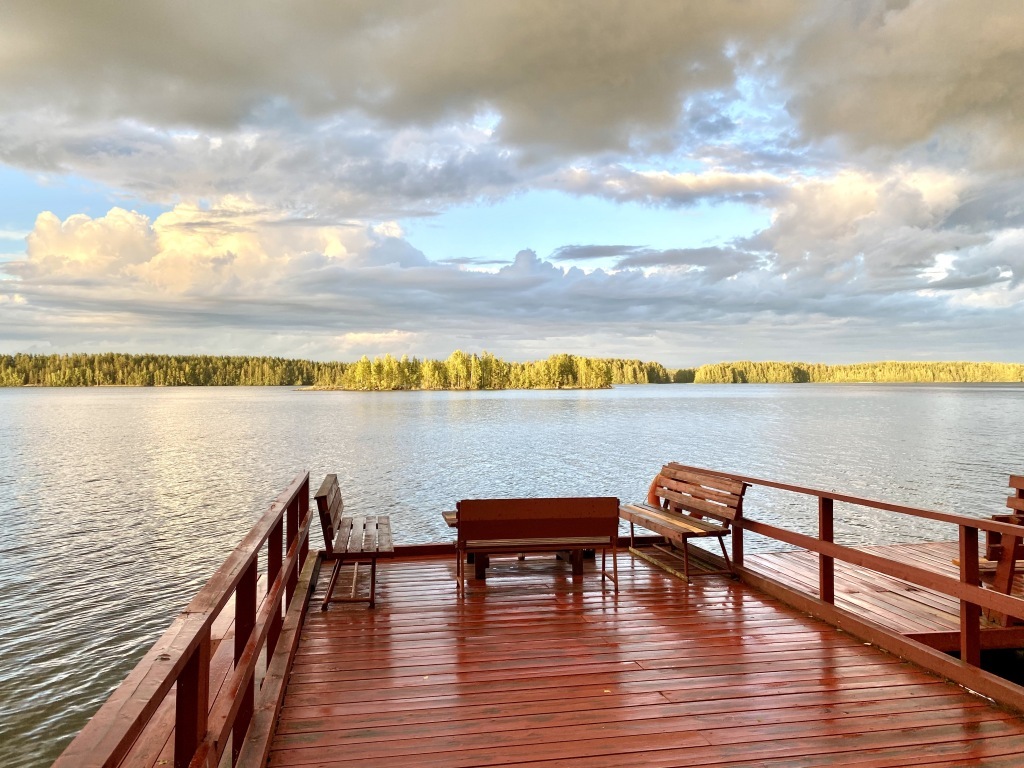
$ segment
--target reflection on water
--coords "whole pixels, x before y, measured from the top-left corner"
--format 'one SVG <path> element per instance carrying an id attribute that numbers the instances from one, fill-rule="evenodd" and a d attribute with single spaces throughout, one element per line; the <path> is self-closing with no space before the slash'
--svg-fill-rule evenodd
<path id="1" fill-rule="evenodd" d="M 593 392 L 395 393 L 298 392 L 285 389 L 182 389 L 0 390 L 0 683 L 0 766 L 48 765 L 299 469 L 310 469 L 314 487 L 326 472 L 337 472 L 350 510 L 390 514 L 399 543 L 450 540 L 438 513 L 464 496 L 609 495 L 641 500 L 656 468 L 670 460 L 972 515 L 998 514 L 1005 503 L 1007 474 L 1024 471 L 1024 388 L 1016 386 L 684 386 L 632 387 Z M 869 512 L 838 510 L 837 541 L 852 544 L 953 537 L 942 526 L 902 527 Z M 755 490 L 746 501 L 749 516 L 814 532 L 816 508 Z"/>

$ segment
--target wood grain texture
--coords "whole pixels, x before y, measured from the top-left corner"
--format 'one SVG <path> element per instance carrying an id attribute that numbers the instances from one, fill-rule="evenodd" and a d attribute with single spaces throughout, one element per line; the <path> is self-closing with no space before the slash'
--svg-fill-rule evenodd
<path id="1" fill-rule="evenodd" d="M 836 561 L 835 566 L 835 604 L 842 609 L 867 617 L 881 625 L 903 634 L 930 633 L 946 633 L 958 630 L 960 622 L 960 602 L 952 596 L 896 578 L 882 575 L 856 565 Z M 818 557 L 805 550 L 792 550 L 784 552 L 747 555 L 747 568 L 791 585 L 814 597 L 818 597 Z M 905 564 L 953 578 L 960 578 L 958 546 L 956 542 L 932 542 L 917 544 L 886 545 L 859 547 L 860 551 L 898 560 Z M 982 647 L 1005 647 L 1004 641 L 996 640 L 988 646 L 984 634 L 995 627 L 987 622 L 982 631 Z M 1018 597 L 1024 597 L 1024 585 L 1018 578 L 1011 593 Z"/>
<path id="2" fill-rule="evenodd" d="M 380 577 L 381 607 L 372 612 L 349 606 L 307 616 L 268 762 L 269 766 L 555 766 L 684 766 L 1005 765 L 1024 748 L 1024 721 L 957 687 L 793 610 L 741 583 L 718 579 L 688 584 L 619 552 L 620 592 L 603 591 L 595 579 L 572 580 L 570 565 L 550 558 L 492 558 L 490 565 L 504 576 L 479 585 L 459 601 L 450 586 L 456 564 L 439 558 L 394 559 Z"/>

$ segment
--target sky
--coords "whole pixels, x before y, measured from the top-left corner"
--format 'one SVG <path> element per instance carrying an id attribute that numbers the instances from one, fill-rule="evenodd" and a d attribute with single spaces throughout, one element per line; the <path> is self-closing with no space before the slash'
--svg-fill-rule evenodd
<path id="1" fill-rule="evenodd" d="M 671 2 L 624 0 L 301 0 L 261 3 L 245 14 L 233 3 L 89 0 L 5 0 L 0 16 L 0 353 L 125 352 L 268 355 L 336 361 L 383 354 L 444 358 L 456 348 L 524 361 L 556 353 L 637 358 L 679 367 L 742 359 L 842 363 L 879 360 L 1024 360 L 1024 3 L 1014 0 Z"/>

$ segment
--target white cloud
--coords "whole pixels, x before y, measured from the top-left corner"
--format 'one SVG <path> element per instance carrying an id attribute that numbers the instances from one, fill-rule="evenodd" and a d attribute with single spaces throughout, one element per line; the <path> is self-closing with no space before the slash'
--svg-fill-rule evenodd
<path id="1" fill-rule="evenodd" d="M 754 202 L 776 197 L 790 180 L 768 173 L 735 173 L 723 169 L 713 168 L 698 172 L 672 173 L 665 171 L 639 171 L 621 166 L 597 168 L 574 167 L 556 174 L 548 183 L 552 186 L 573 194 L 590 195 L 620 202 L 673 207 L 695 204 L 699 202 L 735 200 Z"/>
<path id="2" fill-rule="evenodd" d="M 380 353 L 444 355 L 456 346 L 494 349 L 513 357 L 517 350 L 548 348 L 549 339 L 586 338 L 602 347 L 575 351 L 596 354 L 623 347 L 627 338 L 647 337 L 652 345 L 698 333 L 722 340 L 740 355 L 768 327 L 794 338 L 861 338 L 883 337 L 882 328 L 911 325 L 919 329 L 904 338 L 944 336 L 954 325 L 969 343 L 996 344 L 1006 335 L 990 333 L 991 313 L 1001 313 L 1005 323 L 1020 319 L 1019 289 L 998 271 L 1019 270 L 1019 231 L 989 242 L 976 235 L 925 229 L 911 236 L 903 230 L 930 226 L 956 205 L 956 183 L 926 174 L 914 181 L 844 175 L 795 187 L 771 226 L 751 241 L 731 247 L 658 251 L 623 245 L 620 270 L 562 268 L 526 250 L 492 273 L 432 263 L 402 239 L 400 229 L 386 222 L 335 227 L 287 219 L 287 215 L 235 197 L 204 206 L 184 203 L 151 222 L 141 214 L 115 209 L 102 217 L 40 215 L 25 258 L 5 266 L 14 279 L 0 282 L 6 343 L 21 348 L 60 336 L 74 349 L 103 340 L 118 349 L 138 343 L 145 348 L 236 352 L 238 343 L 320 358 Z M 994 270 L 997 280 L 957 284 L 955 279 Z M 811 259 L 805 255 L 825 242 L 833 249 Z M 973 326 L 984 327 L 986 336 L 971 336 Z M 935 281 L 937 265 L 946 275 Z"/>
<path id="3" fill-rule="evenodd" d="M 443 354 L 455 346 L 536 351 L 577 338 L 606 349 L 670 349 L 703 335 L 741 351 L 800 348 L 794 339 L 889 349 L 900 326 L 907 350 L 994 345 L 1021 319 L 1024 132 L 1024 5 L 1014 1 L 975 5 L 942 0 L 897 2 L 653 3 L 525 0 L 517 3 L 301 0 L 239 15 L 236 8 L 189 0 L 174 4 L 11 0 L 0 26 L 0 162 L 40 174 L 75 176 L 169 211 L 152 217 L 116 207 L 102 216 L 40 214 L 33 225 L 3 221 L 2 240 L 27 239 L 26 252 L 0 262 L 1 343 L 9 348 L 94 345 L 288 351 L 324 357 L 367 349 Z M 567 242 L 546 261 L 517 243 L 493 269 L 463 268 L 413 248 L 396 221 L 539 189 L 695 215 L 724 202 L 771 212 L 771 224 L 751 237 L 737 228 L 697 247 L 650 247 L 641 241 Z"/>

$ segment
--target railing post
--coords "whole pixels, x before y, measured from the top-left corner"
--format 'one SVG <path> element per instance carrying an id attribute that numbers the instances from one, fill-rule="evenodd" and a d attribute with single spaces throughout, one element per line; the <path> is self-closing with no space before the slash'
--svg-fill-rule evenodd
<path id="1" fill-rule="evenodd" d="M 741 495 L 737 509 L 737 516 L 731 528 L 731 549 L 732 565 L 741 569 L 744 565 L 744 533 L 742 525 L 742 518 L 743 500 Z M 743 483 L 742 490 L 744 492 L 751 486 L 747 483 Z"/>
<path id="2" fill-rule="evenodd" d="M 243 575 L 235 591 L 235 621 L 234 660 L 237 667 L 256 624 L 257 596 L 257 560 L 254 556 L 252 562 Z M 253 715 L 255 700 L 255 681 L 252 677 L 239 695 L 240 701 L 232 731 L 232 765 L 235 765 Z"/>
<path id="3" fill-rule="evenodd" d="M 733 525 L 731 528 L 731 553 L 732 563 L 734 567 L 742 567 L 744 564 L 744 551 L 743 530 L 740 525 Z"/>
<path id="4" fill-rule="evenodd" d="M 960 635 L 961 661 L 976 666 L 980 666 L 980 624 L 981 610 L 979 605 L 960 599 Z M 979 540 L 978 529 L 972 526 L 960 525 L 959 533 L 960 582 L 977 586 L 980 582 L 978 544 Z"/>
<path id="5" fill-rule="evenodd" d="M 208 627 L 203 630 L 198 643 L 177 679 L 174 760 L 174 768 L 188 768 L 199 745 L 206 735 L 208 726 L 210 671 L 210 633 Z"/>
<path id="6" fill-rule="evenodd" d="M 835 603 L 834 558 L 819 553 L 819 596 L 822 601 L 831 604 Z M 832 543 L 834 539 L 834 500 L 820 495 L 819 499 L 818 510 L 819 540 Z"/>
<path id="7" fill-rule="evenodd" d="M 267 549 L 268 557 L 267 574 L 268 594 L 280 575 L 283 559 L 283 521 L 279 518 L 268 536 Z M 267 663 L 269 664 L 274 653 L 281 630 L 283 621 L 282 606 L 278 605 L 271 616 L 268 633 L 267 644 Z"/>

